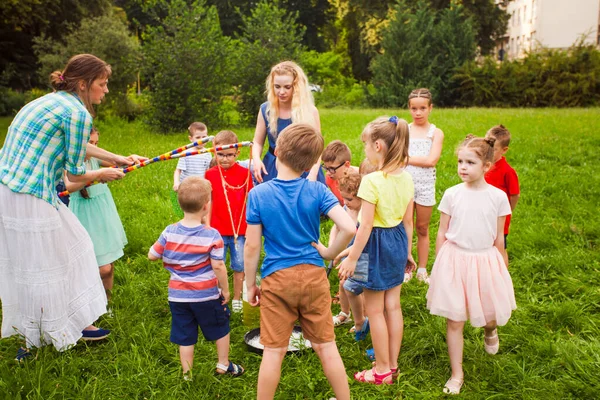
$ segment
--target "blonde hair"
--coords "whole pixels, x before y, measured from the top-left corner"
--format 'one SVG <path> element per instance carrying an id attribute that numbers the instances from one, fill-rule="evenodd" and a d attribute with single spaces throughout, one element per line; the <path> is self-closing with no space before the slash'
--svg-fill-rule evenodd
<path id="1" fill-rule="evenodd" d="M 390 118 L 386 117 L 380 117 L 368 124 L 363 131 L 360 138 L 364 141 L 368 140 L 372 142 L 379 140 L 385 144 L 385 152 L 382 169 L 383 172 L 391 172 L 398 168 L 403 167 L 408 163 L 409 132 L 408 123 L 403 119 L 399 119 L 395 116 Z"/>
<path id="2" fill-rule="evenodd" d="M 283 130 L 277 139 L 276 146 L 278 160 L 296 172 L 301 172 L 309 170 L 317 161 L 323 150 L 324 144 L 324 140 L 321 134 L 316 131 L 310 124 L 297 123 L 290 125 Z"/>
<path id="3" fill-rule="evenodd" d="M 292 85 L 293 89 L 292 102 L 292 123 L 306 123 L 315 126 L 315 122 L 313 111 L 314 102 L 312 94 L 309 87 L 308 79 L 299 65 L 292 61 L 284 61 L 272 67 L 272 68 L 266 80 L 266 93 L 268 102 L 266 111 L 270 132 L 277 137 L 277 123 L 280 113 L 279 98 L 275 95 L 274 86 L 274 77 L 277 75 L 286 75 L 294 77 Z"/>
<path id="4" fill-rule="evenodd" d="M 507 128 L 500 124 L 493 127 L 486 133 L 486 137 L 493 137 L 499 142 L 502 147 L 508 147 L 510 143 L 511 139 L 511 135 Z"/>
<path id="5" fill-rule="evenodd" d="M 95 111 L 90 98 L 90 89 L 94 81 L 98 79 L 108 78 L 111 76 L 112 70 L 110 65 L 96 56 L 89 54 L 78 54 L 69 59 L 63 71 L 56 70 L 50 74 L 50 81 L 51 85 L 55 91 L 63 91 L 77 94 L 90 114 L 95 117 Z M 84 81 L 86 90 L 81 91 L 78 85 L 80 81 Z"/>
<path id="6" fill-rule="evenodd" d="M 200 122 L 194 122 L 188 127 L 189 135 L 189 136 L 193 136 L 193 134 L 197 131 L 203 132 L 207 132 L 208 131 L 207 127 L 204 123 Z"/>
<path id="7" fill-rule="evenodd" d="M 219 132 L 218 132 L 213 141 L 214 146 L 221 145 L 225 145 L 234 144 L 238 142 L 238 138 L 236 134 L 232 131 L 228 130 L 223 130 Z"/>
<path id="8" fill-rule="evenodd" d="M 410 108 L 410 103 L 411 99 L 416 98 L 424 98 L 428 100 L 428 105 L 432 105 L 432 95 L 430 91 L 426 88 L 420 88 L 414 90 L 409 94 L 408 99 L 408 105 Z"/>
<path id="9" fill-rule="evenodd" d="M 493 158 L 494 152 L 493 148 L 496 141 L 495 137 L 487 137 L 485 138 L 477 137 L 471 134 L 468 134 L 463 142 L 459 146 L 457 149 L 457 153 L 463 149 L 468 149 L 472 151 L 481 159 L 484 164 L 488 162 L 493 162 Z"/>
<path id="10" fill-rule="evenodd" d="M 362 179 L 362 175 L 358 172 L 352 169 L 349 169 L 346 175 L 342 177 L 339 181 L 339 189 L 356 196 Z"/>
<path id="11" fill-rule="evenodd" d="M 195 213 L 199 211 L 210 201 L 212 188 L 211 184 L 209 181 L 198 176 L 189 176 L 180 185 L 177 194 L 178 203 L 184 212 Z"/>
<path id="12" fill-rule="evenodd" d="M 351 161 L 351 152 L 348 146 L 344 143 L 339 140 L 334 140 L 328 144 L 323 152 L 322 157 L 322 162 L 332 162 L 336 161 L 342 162 Z"/>

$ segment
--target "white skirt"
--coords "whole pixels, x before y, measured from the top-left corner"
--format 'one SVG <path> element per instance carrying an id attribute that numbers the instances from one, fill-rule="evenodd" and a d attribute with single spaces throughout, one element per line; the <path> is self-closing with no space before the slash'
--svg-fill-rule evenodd
<path id="1" fill-rule="evenodd" d="M 47 202 L 31 195 L 12 192 L 7 186 L 0 184 L 0 298 L 2 305 L 2 323 L 1 336 L 21 335 L 25 337 L 28 346 L 40 347 L 51 343 L 61 352 L 74 345 L 82 335 L 82 330 L 97 320 L 100 315 L 106 313 L 107 300 L 98 269 L 91 239 L 86 231 L 71 211 L 61 202 L 58 210 Z"/>

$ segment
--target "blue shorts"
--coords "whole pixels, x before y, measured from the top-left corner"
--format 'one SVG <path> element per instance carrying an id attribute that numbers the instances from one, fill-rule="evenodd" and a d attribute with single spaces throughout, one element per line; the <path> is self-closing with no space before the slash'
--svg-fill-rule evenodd
<path id="1" fill-rule="evenodd" d="M 221 299 L 217 299 L 204 302 L 169 302 L 172 318 L 170 341 L 181 346 L 187 346 L 197 344 L 199 325 L 206 340 L 211 341 L 217 340 L 229 334 L 230 330 L 229 322 L 230 316 L 230 311 L 227 305 L 221 305 Z"/>
<path id="2" fill-rule="evenodd" d="M 233 236 L 222 236 L 224 244 L 224 255 L 226 255 L 229 248 L 230 259 L 230 263 L 231 269 L 235 272 L 244 272 L 244 252 L 245 236 L 240 234 L 237 239 L 237 244 Z"/>
<path id="3" fill-rule="evenodd" d="M 348 291 L 357 296 L 363 293 L 364 287 L 358 282 L 367 280 L 369 264 L 368 266 L 368 256 L 366 253 L 362 253 L 359 258 L 357 262 L 353 277 L 348 278 L 344 283 L 343 288 Z"/>

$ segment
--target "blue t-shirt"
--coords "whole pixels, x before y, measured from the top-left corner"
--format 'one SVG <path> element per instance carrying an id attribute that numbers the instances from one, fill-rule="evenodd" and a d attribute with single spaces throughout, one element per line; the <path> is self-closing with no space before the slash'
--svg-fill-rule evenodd
<path id="1" fill-rule="evenodd" d="M 263 279 L 274 272 L 300 264 L 311 264 L 324 267 L 323 260 L 311 243 L 318 242 L 320 235 L 320 216 L 325 215 L 335 206 L 340 204 L 337 199 L 326 186 L 319 182 L 315 182 L 300 178 L 288 181 L 275 178 L 252 189 L 249 194 L 246 217 L 249 225 L 262 225 L 262 231 L 264 238 L 264 247 L 266 255 L 261 268 L 261 275 Z"/>

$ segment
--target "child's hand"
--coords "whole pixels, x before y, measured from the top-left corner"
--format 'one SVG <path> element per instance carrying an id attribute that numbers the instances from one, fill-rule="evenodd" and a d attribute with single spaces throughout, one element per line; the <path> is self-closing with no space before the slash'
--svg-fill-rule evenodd
<path id="1" fill-rule="evenodd" d="M 261 295 L 259 286 L 254 285 L 250 285 L 252 286 L 247 286 L 247 291 L 248 301 L 251 306 L 254 307 L 258 306 L 260 303 L 260 299 Z"/>
<path id="2" fill-rule="evenodd" d="M 129 156 L 125 158 L 136 164 L 138 164 L 144 161 L 148 160 L 148 158 L 143 156 L 141 156 L 134 154 L 132 154 Z"/>
<path id="3" fill-rule="evenodd" d="M 222 301 L 222 305 L 224 305 L 228 304 L 230 298 L 230 294 L 229 291 L 222 290 L 221 292 L 221 296 L 223 300 Z"/>
<path id="4" fill-rule="evenodd" d="M 333 261 L 334 265 L 338 265 L 341 261 L 344 258 L 348 256 L 350 248 L 349 247 L 347 248 L 335 257 Z"/>
<path id="5" fill-rule="evenodd" d="M 354 260 L 350 260 L 349 258 L 345 258 L 337 268 L 339 272 L 338 271 L 338 276 L 340 280 L 344 280 L 354 275 L 354 273 L 356 266 L 357 262 Z"/>
<path id="6" fill-rule="evenodd" d="M 173 185 L 173 189 L 176 193 L 177 192 L 180 184 L 179 182 L 178 182 Z"/>
<path id="7" fill-rule="evenodd" d="M 326 247 L 320 242 L 317 243 L 313 242 L 310 244 L 315 248 L 316 248 L 318 252 L 321 257 L 327 260 L 331 260 L 335 257 L 334 256 L 330 254 L 329 249 Z"/>
<path id="8" fill-rule="evenodd" d="M 406 268 L 405 272 L 407 273 L 411 273 L 415 271 L 416 269 L 416 264 L 412 256 L 412 255 L 409 254 L 407 260 Z"/>
<path id="9" fill-rule="evenodd" d="M 114 168 L 104 168 L 100 170 L 99 178 L 98 180 L 103 183 L 104 183 L 123 178 L 125 175 L 122 170 Z"/>

